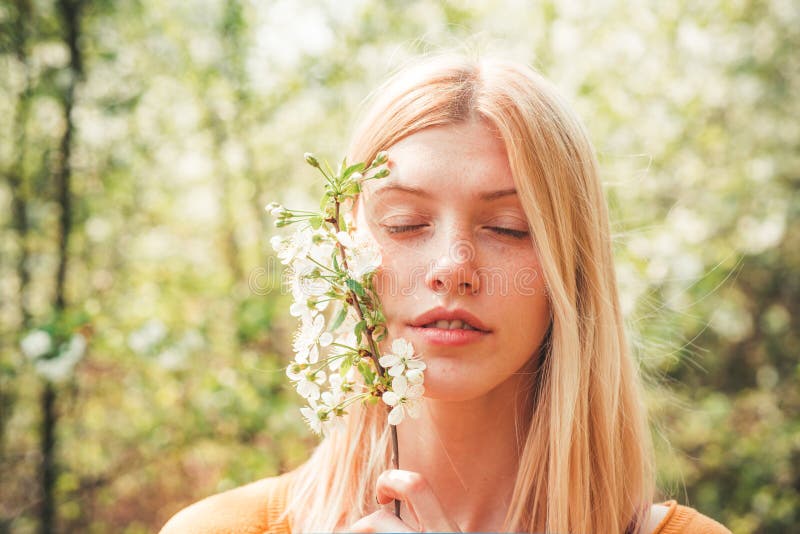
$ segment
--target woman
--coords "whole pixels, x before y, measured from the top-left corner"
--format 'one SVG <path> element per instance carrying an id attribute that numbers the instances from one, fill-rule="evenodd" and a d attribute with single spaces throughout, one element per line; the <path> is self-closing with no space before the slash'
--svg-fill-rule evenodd
<path id="1" fill-rule="evenodd" d="M 424 411 L 419 419 L 406 419 L 398 427 L 400 470 L 390 470 L 387 422 L 382 409 L 352 410 L 346 424 L 323 441 L 307 463 L 292 472 L 206 499 L 174 516 L 162 532 L 305 532 L 500 531 L 600 533 L 647 532 L 729 532 L 723 526 L 678 503 L 653 504 L 654 478 L 651 446 L 637 369 L 626 344 L 613 267 L 608 220 L 593 149 L 582 125 L 547 81 L 526 66 L 501 60 L 475 60 L 447 54 L 421 60 L 395 74 L 379 88 L 352 141 L 348 161 L 371 161 L 381 149 L 388 151 L 391 174 L 387 179 L 368 181 L 355 207 L 355 231 L 368 233 L 380 246 L 384 262 L 375 283 L 386 314 L 389 337 L 409 338 L 426 361 Z M 389 511 L 393 498 L 402 501 L 400 519 Z"/>

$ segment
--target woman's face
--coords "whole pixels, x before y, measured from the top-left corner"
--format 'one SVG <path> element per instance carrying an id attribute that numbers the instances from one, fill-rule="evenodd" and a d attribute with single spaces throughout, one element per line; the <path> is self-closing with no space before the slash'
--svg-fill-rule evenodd
<path id="1" fill-rule="evenodd" d="M 549 326 L 550 314 L 536 249 L 529 233 L 527 221 L 515 189 L 503 142 L 485 122 L 473 121 L 452 125 L 427 128 L 405 138 L 387 150 L 391 174 L 386 178 L 367 181 L 357 207 L 357 231 L 368 231 L 381 249 L 383 263 L 374 283 L 382 301 L 389 334 L 381 349 L 388 352 L 392 338 L 406 337 L 427 364 L 425 375 L 426 397 L 450 401 L 474 399 L 507 382 L 537 351 Z M 445 319 L 459 316 L 480 330 L 465 329 L 456 322 L 434 324 L 438 313 Z M 422 316 L 433 309 L 433 315 Z"/>

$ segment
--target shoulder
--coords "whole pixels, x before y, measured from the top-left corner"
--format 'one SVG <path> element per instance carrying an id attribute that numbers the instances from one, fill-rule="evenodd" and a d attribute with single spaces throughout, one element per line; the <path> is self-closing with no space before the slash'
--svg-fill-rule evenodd
<path id="1" fill-rule="evenodd" d="M 691 507 L 679 505 L 676 501 L 672 500 L 653 506 L 651 515 L 659 520 L 654 530 L 649 530 L 653 534 L 731 534 L 730 530 L 716 521 L 700 513 Z"/>
<path id="2" fill-rule="evenodd" d="M 280 476 L 267 478 L 206 498 L 187 507 L 175 514 L 161 529 L 160 534 L 177 534 L 188 533 L 211 534 L 235 532 L 244 534 L 270 532 L 289 532 L 288 523 L 280 517 L 286 506 L 290 484 L 294 471 Z"/>

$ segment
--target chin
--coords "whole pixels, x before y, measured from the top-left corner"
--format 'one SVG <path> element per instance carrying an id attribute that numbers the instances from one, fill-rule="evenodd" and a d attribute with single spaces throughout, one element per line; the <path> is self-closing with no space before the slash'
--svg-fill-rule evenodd
<path id="1" fill-rule="evenodd" d="M 437 362 L 435 357 L 425 359 L 428 366 L 425 372 L 424 379 L 425 392 L 424 397 L 430 400 L 449 402 L 461 402 L 476 399 L 492 390 L 491 384 L 475 383 L 475 379 L 486 375 L 483 371 L 477 369 L 473 372 L 465 373 L 462 365 L 461 372 L 454 372 L 449 362 Z M 441 363 L 446 365 L 437 365 Z"/>

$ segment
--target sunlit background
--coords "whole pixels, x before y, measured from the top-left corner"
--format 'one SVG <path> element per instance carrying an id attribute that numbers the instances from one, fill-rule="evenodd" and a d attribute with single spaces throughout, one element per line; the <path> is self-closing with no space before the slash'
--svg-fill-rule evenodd
<path id="1" fill-rule="evenodd" d="M 288 341 L 295 326 L 270 261 L 271 220 L 262 207 L 275 199 L 295 208 L 313 202 L 320 188 L 301 155 L 309 149 L 333 161 L 341 157 L 360 102 L 390 70 L 415 54 L 461 43 L 533 64 L 556 83 L 583 118 L 598 150 L 614 223 L 619 280 L 637 354 L 648 377 L 662 498 L 676 498 L 719 520 L 738 533 L 791 532 L 800 524 L 800 328 L 800 53 L 800 4 L 791 0 L 542 2 L 440 1 L 4 0 L 0 5 L 0 464 L 0 532 L 153 532 L 177 510 L 196 499 L 298 466 L 317 442 L 297 413 L 298 401 L 280 368 L 290 358 Z"/>

